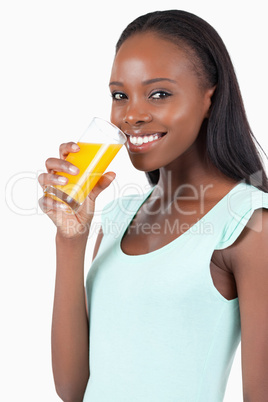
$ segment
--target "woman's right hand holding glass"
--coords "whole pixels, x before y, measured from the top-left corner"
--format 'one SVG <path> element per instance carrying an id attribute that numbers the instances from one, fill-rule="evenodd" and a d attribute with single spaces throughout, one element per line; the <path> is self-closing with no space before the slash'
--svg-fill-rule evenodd
<path id="1" fill-rule="evenodd" d="M 88 235 L 95 208 L 95 201 L 97 197 L 115 178 L 115 173 L 109 172 L 103 175 L 83 203 L 76 214 L 73 213 L 70 208 L 64 203 L 53 199 L 49 196 L 45 195 L 39 200 L 40 207 L 49 217 L 53 221 L 57 228 L 57 233 L 61 236 L 68 239 Z M 64 185 L 68 183 L 68 179 L 55 173 L 58 172 L 64 172 L 73 175 L 77 175 L 80 170 L 69 162 L 65 160 L 69 153 L 74 152 L 79 152 L 79 146 L 73 142 L 60 144 L 59 152 L 60 154 L 60 158 L 48 158 L 46 161 L 46 165 L 47 173 L 40 174 L 38 180 L 43 189 L 50 185 Z"/>

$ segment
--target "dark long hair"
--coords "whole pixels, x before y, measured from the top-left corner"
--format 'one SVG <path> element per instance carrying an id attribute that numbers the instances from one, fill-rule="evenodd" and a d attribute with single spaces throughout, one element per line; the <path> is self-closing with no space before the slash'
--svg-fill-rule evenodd
<path id="1" fill-rule="evenodd" d="M 232 62 L 223 41 L 212 26 L 196 15 L 180 10 L 169 10 L 152 12 L 139 17 L 129 24 L 122 33 L 116 45 L 116 53 L 125 40 L 134 34 L 146 32 L 154 32 L 159 36 L 172 42 L 189 52 L 192 56 L 196 71 L 208 87 L 217 86 L 213 95 L 209 118 L 207 122 L 206 143 L 206 157 L 222 172 L 227 176 L 233 179 L 251 184 L 268 193 L 268 180 L 260 154 L 256 146 L 257 143 L 267 159 L 267 156 L 256 139 L 252 132 L 247 119 L 242 98 Z M 151 184 L 156 184 L 159 179 L 159 170 L 146 173 Z"/>

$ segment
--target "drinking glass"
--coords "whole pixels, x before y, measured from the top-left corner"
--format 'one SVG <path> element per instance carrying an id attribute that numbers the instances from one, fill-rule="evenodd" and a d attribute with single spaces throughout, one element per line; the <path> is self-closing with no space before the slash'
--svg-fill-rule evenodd
<path id="1" fill-rule="evenodd" d="M 90 192 L 96 184 L 110 163 L 126 141 L 126 136 L 120 129 L 111 123 L 100 118 L 94 117 L 87 129 L 77 143 L 81 149 L 78 152 L 69 154 L 66 159 L 80 169 L 78 175 L 74 176 L 66 173 L 56 172 L 56 174 L 67 177 L 69 182 L 65 185 L 51 185 L 45 188 L 44 194 L 67 204 L 76 213 Z"/>

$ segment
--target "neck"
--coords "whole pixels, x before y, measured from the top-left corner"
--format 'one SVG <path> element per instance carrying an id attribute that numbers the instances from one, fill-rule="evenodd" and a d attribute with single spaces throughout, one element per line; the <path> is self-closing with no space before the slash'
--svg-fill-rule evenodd
<path id="1" fill-rule="evenodd" d="M 200 196 L 209 200 L 216 198 L 220 194 L 229 190 L 230 186 L 237 184 L 233 179 L 229 178 L 216 168 L 206 157 L 205 142 L 204 138 L 200 136 L 200 137 L 192 147 L 184 154 L 167 166 L 160 169 L 160 176 L 159 181 L 154 191 L 155 196 L 161 197 L 163 201 L 168 204 L 178 197 L 189 197 L 192 199 L 200 199 Z"/>

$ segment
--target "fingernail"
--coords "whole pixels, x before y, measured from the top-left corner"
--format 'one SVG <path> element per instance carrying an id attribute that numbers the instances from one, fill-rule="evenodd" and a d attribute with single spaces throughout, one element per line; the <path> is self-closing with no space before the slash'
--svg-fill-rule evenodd
<path id="1" fill-rule="evenodd" d="M 73 214 L 73 212 L 70 206 L 66 205 L 67 204 L 62 204 L 61 206 L 60 204 L 60 209 L 64 212 L 68 213 L 69 214 Z"/>
<path id="2" fill-rule="evenodd" d="M 75 151 L 79 150 L 81 148 L 76 144 L 72 144 L 72 149 Z"/>
<path id="3" fill-rule="evenodd" d="M 65 177 L 60 177 L 58 178 L 57 179 L 58 183 L 62 184 L 66 184 L 67 180 Z"/>
<path id="4" fill-rule="evenodd" d="M 69 166 L 69 171 L 74 174 L 75 174 L 75 175 L 79 173 L 79 169 L 77 167 L 73 166 Z"/>

